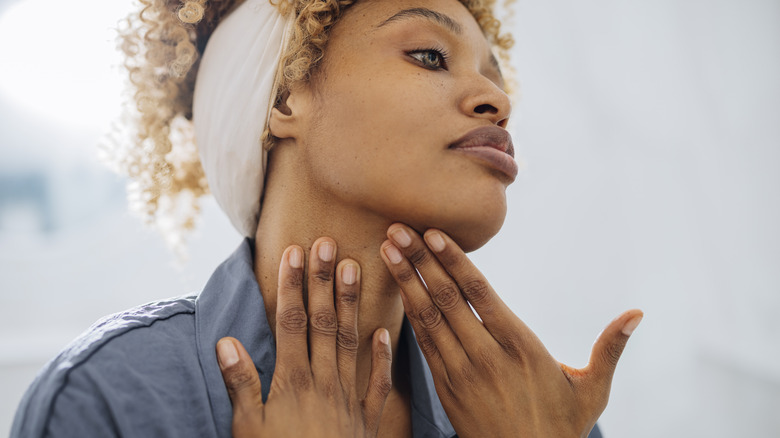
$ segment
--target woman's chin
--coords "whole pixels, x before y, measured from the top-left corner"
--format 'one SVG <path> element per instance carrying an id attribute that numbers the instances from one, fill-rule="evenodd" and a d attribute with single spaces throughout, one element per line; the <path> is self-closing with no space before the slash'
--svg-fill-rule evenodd
<path id="1" fill-rule="evenodd" d="M 482 247 L 499 232 L 504 222 L 506 215 L 506 208 L 501 209 L 491 209 L 492 211 L 482 210 L 479 215 L 469 217 L 449 215 L 445 217 L 436 218 L 417 225 L 409 224 L 411 226 L 422 235 L 428 228 L 435 228 L 441 230 L 453 239 L 466 253 L 474 251 Z"/>
<path id="2" fill-rule="evenodd" d="M 453 228 L 449 230 L 443 229 L 466 253 L 474 251 L 482 247 L 492 238 L 498 233 L 503 223 L 503 215 L 502 220 L 498 223 L 486 223 L 470 225 L 465 225 Z"/>

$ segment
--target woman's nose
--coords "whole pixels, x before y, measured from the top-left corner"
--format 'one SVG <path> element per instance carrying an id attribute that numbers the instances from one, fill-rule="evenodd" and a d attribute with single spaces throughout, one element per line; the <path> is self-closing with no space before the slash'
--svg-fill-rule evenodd
<path id="1" fill-rule="evenodd" d="M 494 124 L 505 128 L 511 112 L 511 102 L 509 96 L 500 86 L 490 79 L 482 75 L 478 75 L 473 80 L 468 89 L 469 90 L 462 100 L 462 110 L 467 116 L 478 118 L 488 119 Z"/>

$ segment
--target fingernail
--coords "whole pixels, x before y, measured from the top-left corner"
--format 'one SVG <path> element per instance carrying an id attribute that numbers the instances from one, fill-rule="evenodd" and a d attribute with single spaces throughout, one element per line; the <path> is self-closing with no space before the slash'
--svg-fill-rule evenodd
<path id="1" fill-rule="evenodd" d="M 440 233 L 436 232 L 431 232 L 433 233 L 429 233 L 424 237 L 430 246 L 431 249 L 436 252 L 441 252 L 445 247 L 445 242 Z"/>
<path id="2" fill-rule="evenodd" d="M 411 236 L 402 228 L 398 228 L 391 233 L 392 238 L 403 248 L 409 247 L 412 242 Z"/>
<path id="3" fill-rule="evenodd" d="M 333 245 L 329 242 L 323 242 L 319 244 L 318 254 L 320 259 L 325 262 L 329 262 L 333 259 L 334 249 Z"/>
<path id="4" fill-rule="evenodd" d="M 389 345 L 389 335 L 386 329 L 381 329 L 379 336 L 379 338 L 380 342 L 386 345 Z"/>
<path id="5" fill-rule="evenodd" d="M 357 267 L 353 264 L 349 262 L 342 270 L 342 280 L 345 284 L 350 285 L 354 284 L 356 282 L 357 272 Z"/>
<path id="6" fill-rule="evenodd" d="M 402 261 L 403 257 L 400 251 L 396 247 L 392 245 L 387 245 L 384 250 L 388 258 L 393 264 L 397 264 Z"/>
<path id="7" fill-rule="evenodd" d="M 640 323 L 642 321 L 643 317 L 644 316 L 640 315 L 636 317 L 635 317 L 625 324 L 623 328 L 622 329 L 622 333 L 627 336 L 631 336 L 631 335 Z"/>
<path id="8" fill-rule="evenodd" d="M 222 341 L 218 342 L 217 346 L 219 362 L 223 368 L 228 368 L 236 364 L 239 360 L 238 353 L 235 347 L 231 341 L 227 340 Z"/>
<path id="9" fill-rule="evenodd" d="M 302 265 L 302 256 L 298 248 L 292 248 L 288 255 L 288 259 L 289 265 L 293 268 L 300 268 Z"/>

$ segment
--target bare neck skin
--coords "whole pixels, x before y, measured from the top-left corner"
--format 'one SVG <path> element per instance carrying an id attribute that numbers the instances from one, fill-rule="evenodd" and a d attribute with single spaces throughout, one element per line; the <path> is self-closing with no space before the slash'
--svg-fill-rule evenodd
<path id="1" fill-rule="evenodd" d="M 351 206 L 338 201 L 332 195 L 323 192 L 307 179 L 305 171 L 295 163 L 294 152 L 274 150 L 269 164 L 262 208 L 256 238 L 254 270 L 263 298 L 269 323 L 275 337 L 278 271 L 282 253 L 289 245 L 300 245 L 304 250 L 307 263 L 313 242 L 320 237 L 329 237 L 335 240 L 337 247 L 336 263 L 346 258 L 358 261 L 360 268 L 361 291 L 359 302 L 358 334 L 360 339 L 357 363 L 357 394 L 363 394 L 367 386 L 371 363 L 371 341 L 374 330 L 385 327 L 389 332 L 393 354 L 393 381 L 397 380 L 399 361 L 395 361 L 403 317 L 403 308 L 398 287 L 379 255 L 380 245 L 386 238 L 386 230 L 392 222 L 357 206 Z M 304 277 L 304 304 L 307 296 L 306 281 Z"/>

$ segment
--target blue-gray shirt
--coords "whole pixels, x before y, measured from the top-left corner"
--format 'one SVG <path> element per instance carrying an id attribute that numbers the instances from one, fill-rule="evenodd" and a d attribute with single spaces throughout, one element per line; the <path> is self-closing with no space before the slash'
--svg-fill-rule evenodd
<path id="1" fill-rule="evenodd" d="M 11 438 L 52 436 L 61 437 L 231 437 L 232 408 L 217 361 L 215 347 L 220 337 L 231 336 L 241 341 L 252 358 L 262 381 L 263 399 L 267 398 L 275 365 L 275 342 L 265 314 L 265 307 L 253 271 L 252 242 L 246 238 L 239 248 L 217 268 L 201 293 L 148 304 L 103 318 L 73 342 L 44 367 L 24 396 L 16 414 L 11 433 Z M 429 369 L 415 341 L 411 327 L 405 319 L 401 334 L 408 352 L 413 436 L 417 438 L 454 437 L 455 433 L 438 399 Z M 601 438 L 596 427 L 589 438 Z"/>

